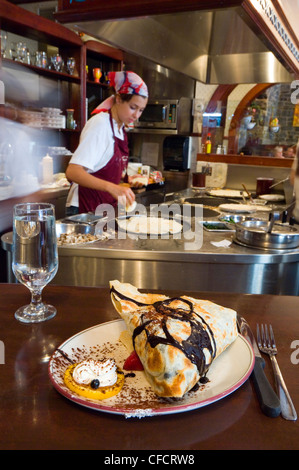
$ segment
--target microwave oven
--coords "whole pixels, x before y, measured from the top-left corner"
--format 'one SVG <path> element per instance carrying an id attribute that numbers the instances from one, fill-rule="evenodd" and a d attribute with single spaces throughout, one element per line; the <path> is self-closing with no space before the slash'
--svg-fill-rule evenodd
<path id="1" fill-rule="evenodd" d="M 171 130 L 178 134 L 183 133 L 190 133 L 192 129 L 192 99 L 186 98 L 182 98 L 177 100 L 155 100 L 149 101 L 145 109 L 139 119 L 134 124 L 134 128 L 139 129 L 166 130 Z"/>

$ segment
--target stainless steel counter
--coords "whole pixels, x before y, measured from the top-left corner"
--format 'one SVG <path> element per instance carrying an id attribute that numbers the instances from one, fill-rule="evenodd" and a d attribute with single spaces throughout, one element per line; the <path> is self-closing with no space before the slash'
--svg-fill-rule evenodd
<path id="1" fill-rule="evenodd" d="M 79 246 L 59 246 L 59 270 L 52 284 L 86 286 L 107 286 L 110 279 L 118 279 L 123 282 L 129 282 L 140 288 L 167 289 L 174 289 L 233 292 L 253 294 L 272 294 L 299 295 L 299 250 L 285 251 L 267 251 L 241 246 L 233 241 L 234 234 L 227 232 L 216 233 L 203 230 L 202 246 L 196 250 L 186 248 L 187 241 L 183 236 L 179 239 L 147 239 L 133 238 L 120 239 L 117 232 L 114 237 Z M 2 247 L 8 252 L 8 270 L 10 270 L 11 232 L 2 236 Z M 231 241 L 228 247 L 216 247 L 211 242 Z M 10 273 L 9 282 L 13 282 Z M 110 236 L 113 232 L 109 230 Z"/>

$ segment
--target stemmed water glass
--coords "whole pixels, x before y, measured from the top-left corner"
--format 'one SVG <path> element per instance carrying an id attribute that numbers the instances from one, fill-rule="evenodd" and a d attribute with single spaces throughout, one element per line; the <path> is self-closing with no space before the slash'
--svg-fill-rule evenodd
<path id="1" fill-rule="evenodd" d="M 58 257 L 56 231 L 55 210 L 54 205 L 47 203 L 22 203 L 14 206 L 13 219 L 13 244 L 12 269 L 17 280 L 26 286 L 31 291 L 31 304 L 21 307 L 15 312 L 15 316 L 19 321 L 27 323 L 35 323 L 50 319 L 56 315 L 56 308 L 43 302 L 42 299 L 42 290 L 56 275 L 58 267 Z"/>

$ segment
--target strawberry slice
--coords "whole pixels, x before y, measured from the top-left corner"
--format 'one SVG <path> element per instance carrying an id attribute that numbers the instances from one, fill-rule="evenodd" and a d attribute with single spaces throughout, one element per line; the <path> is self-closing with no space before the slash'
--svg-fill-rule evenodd
<path id="1" fill-rule="evenodd" d="M 126 370 L 132 370 L 141 371 L 144 369 L 142 364 L 136 352 L 134 350 L 128 357 L 125 361 L 124 364 L 123 368 Z"/>

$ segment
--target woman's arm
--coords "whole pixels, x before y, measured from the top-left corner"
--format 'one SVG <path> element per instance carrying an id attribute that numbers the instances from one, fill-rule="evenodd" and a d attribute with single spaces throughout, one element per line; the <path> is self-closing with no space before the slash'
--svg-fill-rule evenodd
<path id="1" fill-rule="evenodd" d="M 96 177 L 88 173 L 83 166 L 76 164 L 72 164 L 70 163 L 66 170 L 66 176 L 68 180 L 76 183 L 81 186 L 96 190 L 108 192 L 114 199 L 118 200 L 119 197 L 125 197 L 128 204 L 130 205 L 134 202 L 135 198 L 135 194 L 129 187 L 115 184 L 102 179 Z"/>

